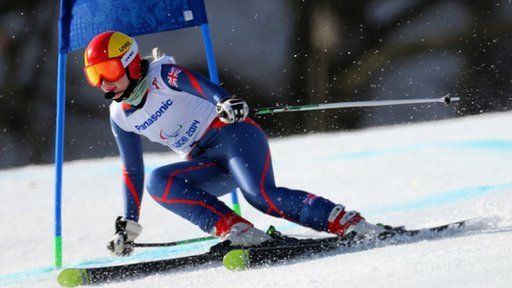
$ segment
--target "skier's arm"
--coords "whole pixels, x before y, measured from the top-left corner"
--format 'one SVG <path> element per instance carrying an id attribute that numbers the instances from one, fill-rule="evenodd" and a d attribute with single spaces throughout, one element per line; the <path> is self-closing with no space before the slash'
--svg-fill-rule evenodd
<path id="1" fill-rule="evenodd" d="M 166 64 L 162 66 L 161 75 L 164 81 L 169 88 L 179 91 L 183 91 L 204 99 L 214 104 L 218 103 L 222 100 L 229 98 L 232 95 L 227 91 L 204 76 L 198 73 L 174 64 Z"/>
<path id="2" fill-rule="evenodd" d="M 249 113 L 249 109 L 247 103 L 244 101 L 235 97 L 218 85 L 213 83 L 207 78 L 200 74 L 174 64 L 164 64 L 162 67 L 161 74 L 162 78 L 168 87 L 174 90 L 183 91 L 196 96 L 201 97 L 215 105 L 221 121 L 226 123 L 243 122 Z"/>
<path id="3" fill-rule="evenodd" d="M 144 169 L 142 149 L 142 141 L 140 136 L 132 132 L 123 131 L 112 119 L 110 120 L 113 133 L 117 143 L 123 164 L 123 187 L 125 203 L 125 217 L 127 220 L 138 221 L 140 213 L 140 209 L 144 185 Z"/>

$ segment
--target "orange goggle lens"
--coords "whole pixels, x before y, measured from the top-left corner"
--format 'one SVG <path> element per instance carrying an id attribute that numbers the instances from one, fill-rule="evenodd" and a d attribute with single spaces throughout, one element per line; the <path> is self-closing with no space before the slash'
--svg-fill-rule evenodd
<path id="1" fill-rule="evenodd" d="M 124 67 L 119 59 L 111 59 L 104 61 L 85 67 L 84 71 L 86 78 L 90 85 L 95 87 L 100 86 L 103 79 L 113 82 L 118 81 L 125 73 Z"/>

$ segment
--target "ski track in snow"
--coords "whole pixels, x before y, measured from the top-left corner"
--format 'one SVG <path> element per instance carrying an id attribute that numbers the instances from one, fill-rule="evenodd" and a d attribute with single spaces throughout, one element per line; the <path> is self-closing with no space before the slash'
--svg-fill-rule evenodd
<path id="1" fill-rule="evenodd" d="M 298 287 L 478 287 L 509 287 L 512 280 L 512 176 L 512 135 L 509 128 L 512 121 L 512 113 L 497 113 L 433 122 L 376 128 L 347 133 L 342 132 L 272 139 L 271 146 L 277 184 L 309 191 L 359 211 L 370 221 L 416 228 L 471 218 L 483 218 L 488 226 L 455 236 L 359 251 L 347 254 L 316 257 L 309 261 L 295 260 L 283 265 L 234 273 L 216 265 L 105 285 L 101 287 L 281 287 L 287 285 Z M 105 245 L 112 235 L 114 218 L 122 213 L 122 204 L 120 164 L 118 157 L 69 162 L 64 165 L 63 194 L 63 242 L 65 267 L 81 267 L 93 265 L 108 265 L 201 253 L 216 241 L 156 249 L 141 249 L 129 258 L 113 258 L 106 252 Z M 4 197 L 0 211 L 2 236 L 0 287 L 56 287 L 57 272 L 53 271 L 53 232 L 54 168 L 49 164 L 0 171 L 0 186 Z M 146 195 L 143 201 L 141 222 L 144 228 L 138 242 L 165 242 L 205 236 L 200 230 L 162 208 Z M 241 198 L 242 214 L 263 229 L 272 224 L 283 232 L 307 236 L 324 236 L 328 234 L 313 231 L 258 212 Z M 161 154 L 148 154 L 145 158 L 147 170 L 179 160 L 170 152 Z"/>

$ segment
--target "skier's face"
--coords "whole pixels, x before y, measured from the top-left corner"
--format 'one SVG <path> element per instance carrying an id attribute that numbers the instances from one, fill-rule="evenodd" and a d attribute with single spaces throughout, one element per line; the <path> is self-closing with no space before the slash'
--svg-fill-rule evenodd
<path id="1" fill-rule="evenodd" d="M 118 99 L 123 93 L 127 88 L 129 85 L 129 80 L 126 74 L 125 74 L 118 80 L 114 82 L 113 82 L 103 79 L 100 88 L 104 93 L 111 92 L 115 92 L 115 96 L 111 99 Z"/>

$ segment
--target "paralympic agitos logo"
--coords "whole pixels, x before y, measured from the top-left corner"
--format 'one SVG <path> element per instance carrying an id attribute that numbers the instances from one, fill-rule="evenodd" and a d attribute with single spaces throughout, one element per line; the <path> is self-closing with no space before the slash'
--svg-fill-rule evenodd
<path id="1" fill-rule="evenodd" d="M 156 112 L 151 115 L 143 122 L 138 125 L 135 125 L 135 128 L 139 131 L 143 131 L 147 129 L 148 128 L 160 118 L 165 112 L 167 110 L 172 106 L 173 102 L 173 101 L 169 99 L 166 101 L 160 103 L 162 104 Z"/>
<path id="2" fill-rule="evenodd" d="M 162 140 L 166 140 L 170 138 L 174 138 L 178 137 L 180 132 L 183 127 L 183 125 L 178 125 L 175 130 L 169 133 L 164 131 L 165 130 L 160 130 L 160 137 Z"/>

